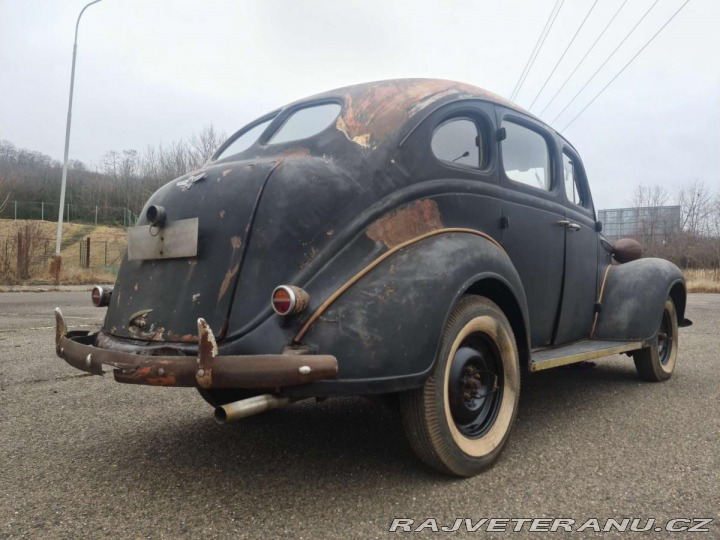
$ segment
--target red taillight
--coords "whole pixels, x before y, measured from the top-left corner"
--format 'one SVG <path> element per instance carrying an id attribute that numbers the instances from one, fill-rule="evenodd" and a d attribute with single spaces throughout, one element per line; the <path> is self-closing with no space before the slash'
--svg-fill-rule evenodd
<path id="1" fill-rule="evenodd" d="M 109 305 L 112 293 L 112 290 L 105 290 L 103 287 L 97 286 L 93 288 L 91 295 L 92 302 L 95 307 L 104 307 Z"/>
<path id="2" fill-rule="evenodd" d="M 272 309 L 279 315 L 283 316 L 298 313 L 306 308 L 309 302 L 309 295 L 301 288 L 292 286 L 282 285 L 273 290 L 271 301 Z"/>
<path id="3" fill-rule="evenodd" d="M 288 314 L 295 308 L 295 296 L 293 292 L 289 287 L 283 286 L 279 286 L 274 291 L 272 297 L 272 306 L 274 311 L 279 315 L 283 316 Z"/>

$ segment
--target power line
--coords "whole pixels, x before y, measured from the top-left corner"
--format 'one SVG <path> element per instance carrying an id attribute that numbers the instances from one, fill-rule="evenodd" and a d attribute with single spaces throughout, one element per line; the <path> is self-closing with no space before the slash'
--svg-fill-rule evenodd
<path id="1" fill-rule="evenodd" d="M 598 0 L 595 0 L 579 26 L 577 30 L 570 41 L 540 89 L 537 94 L 528 108 L 530 111 L 546 86 L 549 81 L 559 65 L 562 61 L 570 48 L 591 14 L 598 2 Z"/>
<path id="2" fill-rule="evenodd" d="M 554 118 L 551 123 L 554 123 L 577 98 L 608 62 L 615 54 L 625 42 L 634 32 L 640 24 L 647 16 L 657 4 L 659 0 L 655 0 L 655 1 L 630 31 L 616 47 L 600 66 L 592 75 L 561 111 Z"/>
<path id="3" fill-rule="evenodd" d="M 611 25 L 617 16 L 627 3 L 629 0 L 624 0 L 623 2 L 599 35 L 566 79 L 539 114 L 540 117 L 547 110 L 577 71 L 582 64 Z"/>
<path id="4" fill-rule="evenodd" d="M 662 31 L 691 0 L 686 0 L 673 14 L 663 25 L 623 67 L 593 98 L 570 122 L 563 127 L 561 131 L 563 131 L 568 127 L 593 103 L 619 76 L 645 49 Z"/>
<path id="5" fill-rule="evenodd" d="M 536 57 L 539 52 L 539 47 L 541 47 L 544 42 L 544 37 L 546 37 L 546 31 L 548 31 L 548 27 L 551 23 L 551 19 L 554 23 L 553 15 L 558 7 L 558 5 L 562 5 L 563 0 L 557 0 L 549 15 L 544 27 L 540 34 L 520 76 L 511 94 L 510 99 L 514 99 L 521 87 Z"/>
<path id="6" fill-rule="evenodd" d="M 564 0 L 556 0 L 556 2 L 541 33 L 521 74 L 509 99 L 513 100 L 518 94 L 544 43 L 546 38 L 553 26 L 558 14 L 564 3 Z"/>

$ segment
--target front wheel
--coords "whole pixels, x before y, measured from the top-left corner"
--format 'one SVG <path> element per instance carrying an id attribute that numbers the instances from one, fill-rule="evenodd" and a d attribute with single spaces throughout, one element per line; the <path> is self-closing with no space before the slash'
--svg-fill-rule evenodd
<path id="1" fill-rule="evenodd" d="M 676 311 L 672 299 L 668 298 L 665 304 L 657 338 L 651 346 L 632 352 L 633 358 L 639 377 L 644 380 L 652 382 L 660 382 L 670 378 L 675 368 L 678 349 L 678 324 Z"/>
<path id="2" fill-rule="evenodd" d="M 411 446 L 420 459 L 441 472 L 462 477 L 472 476 L 491 466 L 498 457 L 506 443 L 517 412 L 520 387 L 520 374 L 518 352 L 512 329 L 507 319 L 498 306 L 487 298 L 475 296 L 465 296 L 454 307 L 444 331 L 437 360 L 432 374 L 422 387 L 403 393 L 400 400 L 402 421 Z"/>

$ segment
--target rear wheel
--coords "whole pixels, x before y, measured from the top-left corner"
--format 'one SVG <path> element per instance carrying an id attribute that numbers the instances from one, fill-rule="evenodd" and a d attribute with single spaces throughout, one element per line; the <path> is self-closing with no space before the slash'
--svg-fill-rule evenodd
<path id="1" fill-rule="evenodd" d="M 676 311 L 672 299 L 668 298 L 665 304 L 656 341 L 649 347 L 637 350 L 632 353 L 637 371 L 641 379 L 652 382 L 660 382 L 670 378 L 675 368 L 678 348 L 678 324 Z"/>
<path id="2" fill-rule="evenodd" d="M 423 387 L 402 393 L 400 401 L 403 424 L 411 446 L 419 457 L 432 467 L 444 473 L 465 477 L 475 475 L 493 464 L 506 444 L 517 410 L 520 386 L 520 373 L 517 349 L 511 326 L 500 308 L 486 297 L 466 296 L 461 299 L 454 308 L 446 326 L 433 373 Z"/>

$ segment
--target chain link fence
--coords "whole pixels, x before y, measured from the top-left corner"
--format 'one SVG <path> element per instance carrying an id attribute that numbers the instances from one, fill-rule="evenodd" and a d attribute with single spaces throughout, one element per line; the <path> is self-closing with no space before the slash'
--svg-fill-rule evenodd
<path id="1" fill-rule="evenodd" d="M 88 206 L 65 204 L 64 221 L 70 223 L 83 223 L 99 225 L 130 227 L 135 225 L 138 216 L 128 209 L 123 207 Z M 0 212 L 0 219 L 23 220 L 57 221 L 59 212 L 59 204 L 54 203 L 19 201 L 8 201 Z"/>
<path id="2" fill-rule="evenodd" d="M 97 240 L 93 240 L 87 238 L 78 242 L 78 264 L 80 268 L 101 268 L 116 273 L 118 268 L 127 249 L 127 243 Z"/>
<path id="3" fill-rule="evenodd" d="M 55 251 L 55 239 L 40 235 L 37 228 L 31 226 L 22 228 L 16 235 L 0 237 L 0 284 L 33 278 L 49 274 L 51 261 Z M 122 242 L 84 238 L 63 250 L 63 259 L 62 263 L 63 273 L 91 269 L 104 274 L 116 274 L 127 248 L 127 244 Z"/>

